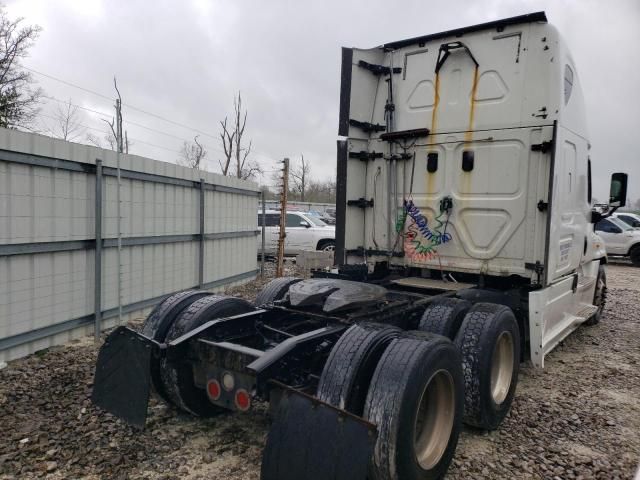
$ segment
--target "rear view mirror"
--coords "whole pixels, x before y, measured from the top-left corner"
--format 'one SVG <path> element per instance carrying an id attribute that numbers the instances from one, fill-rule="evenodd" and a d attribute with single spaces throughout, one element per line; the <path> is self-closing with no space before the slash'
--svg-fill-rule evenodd
<path id="1" fill-rule="evenodd" d="M 627 190 L 627 185 L 628 175 L 625 173 L 613 173 L 611 177 L 610 195 L 609 202 L 609 207 L 621 207 L 625 206 L 626 202 Z"/>
<path id="2" fill-rule="evenodd" d="M 308 228 L 312 227 L 311 226 L 307 221 L 303 220 L 301 220 L 299 224 L 301 226 Z"/>

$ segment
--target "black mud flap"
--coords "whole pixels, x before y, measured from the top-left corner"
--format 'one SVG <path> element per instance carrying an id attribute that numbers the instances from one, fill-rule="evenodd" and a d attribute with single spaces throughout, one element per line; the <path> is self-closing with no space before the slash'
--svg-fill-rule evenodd
<path id="1" fill-rule="evenodd" d="M 137 332 L 122 326 L 117 328 L 108 336 L 100 350 L 96 366 L 93 389 L 91 398 L 94 404 L 120 418 L 129 424 L 142 429 L 145 424 L 147 413 L 147 408 L 150 392 L 150 369 L 154 354 L 158 352 L 159 344 Z"/>
<path id="2" fill-rule="evenodd" d="M 366 480 L 368 467 L 377 436 L 376 426 L 366 420 L 334 407 L 315 398 L 279 384 L 283 391 L 277 408 L 274 422 L 269 432 L 263 456 L 261 475 L 261 480 Z"/>

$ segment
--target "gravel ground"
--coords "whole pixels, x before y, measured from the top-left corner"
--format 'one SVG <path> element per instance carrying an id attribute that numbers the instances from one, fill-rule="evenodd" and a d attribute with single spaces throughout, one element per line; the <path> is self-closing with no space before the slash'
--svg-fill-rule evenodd
<path id="1" fill-rule="evenodd" d="M 221 478 L 234 480 L 259 478 L 261 452 L 268 427 L 264 407 L 247 414 L 230 414 L 207 420 L 199 420 L 176 412 L 152 398 L 146 431 L 140 433 L 93 407 L 89 400 L 97 350 L 90 338 L 12 362 L 0 372 L 0 478 L 107 478 L 192 479 Z M 624 266 L 610 266 L 608 273 L 610 288 L 609 303 L 603 320 L 598 326 L 580 328 L 547 357 L 545 371 L 537 371 L 525 366 L 521 372 L 517 396 L 510 414 L 498 431 L 489 434 L 468 429 L 463 432 L 448 478 L 510 478 L 607 479 L 632 477 L 640 457 L 640 310 L 637 305 L 640 289 L 640 269 Z M 258 280 L 230 292 L 251 299 L 262 286 Z"/>

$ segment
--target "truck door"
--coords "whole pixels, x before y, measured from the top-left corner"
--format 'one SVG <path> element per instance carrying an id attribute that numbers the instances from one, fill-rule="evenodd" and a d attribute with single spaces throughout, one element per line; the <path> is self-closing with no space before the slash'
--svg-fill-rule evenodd
<path id="1" fill-rule="evenodd" d="M 587 140 L 558 125 L 556 133 L 553 181 L 553 187 L 551 199 L 548 269 L 547 281 L 551 283 L 560 278 L 575 271 L 578 267 L 586 249 L 587 236 L 590 229 L 588 224 L 590 208 L 587 197 L 587 173 L 588 145 Z"/>

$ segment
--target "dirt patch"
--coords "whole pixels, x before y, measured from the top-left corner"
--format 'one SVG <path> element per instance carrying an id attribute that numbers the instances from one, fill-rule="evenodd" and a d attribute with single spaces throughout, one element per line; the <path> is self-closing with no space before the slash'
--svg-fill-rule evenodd
<path id="1" fill-rule="evenodd" d="M 194 479 L 222 478 L 234 480 L 259 478 L 261 454 L 269 424 L 264 405 L 247 414 L 224 414 L 212 419 L 198 419 L 176 412 L 152 397 L 147 428 L 139 432 L 95 408 L 89 400 L 97 349 L 90 340 L 84 339 L 64 347 L 59 347 L 13 362 L 0 371 L 0 478 L 76 478 L 99 479 L 103 478 Z M 499 431 L 488 433 L 465 429 L 448 475 L 452 479 L 475 478 L 598 478 L 607 479 L 632 477 L 640 457 L 640 311 L 640 269 L 622 266 L 610 266 L 608 273 L 611 290 L 603 321 L 595 327 L 582 327 L 563 342 L 547 359 L 544 372 L 523 366 L 516 398 L 511 412 Z M 229 291 L 248 299 L 254 298 L 264 282 L 259 280 Z M 288 275 L 299 274 L 293 266 L 289 266 Z M 273 266 L 267 263 L 269 277 Z"/>

